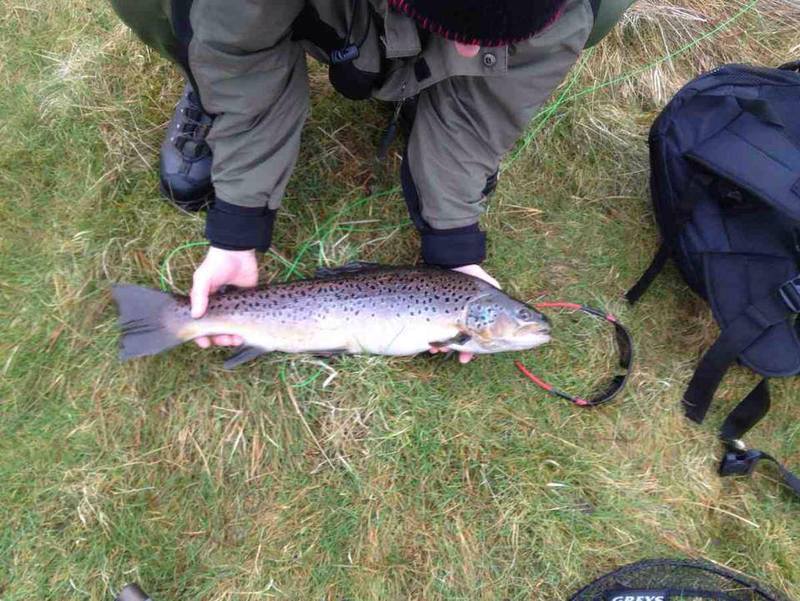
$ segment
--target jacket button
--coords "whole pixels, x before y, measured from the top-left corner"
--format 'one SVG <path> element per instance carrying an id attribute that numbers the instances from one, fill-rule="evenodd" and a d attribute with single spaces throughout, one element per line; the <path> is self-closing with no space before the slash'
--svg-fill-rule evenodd
<path id="1" fill-rule="evenodd" d="M 488 52 L 483 55 L 483 64 L 487 67 L 492 67 L 496 64 L 497 60 L 496 55 L 490 52 Z"/>

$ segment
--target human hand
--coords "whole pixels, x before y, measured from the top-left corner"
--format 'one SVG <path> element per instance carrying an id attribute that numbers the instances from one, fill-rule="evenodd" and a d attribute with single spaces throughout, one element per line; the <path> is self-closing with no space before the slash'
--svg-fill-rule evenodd
<path id="1" fill-rule="evenodd" d="M 458 54 L 466 58 L 471 58 L 477 55 L 480 50 L 480 46 L 475 44 L 466 44 L 458 42 L 455 42 L 455 46 Z"/>
<path id="2" fill-rule="evenodd" d="M 194 273 L 192 289 L 190 293 L 191 307 L 191 316 L 196 319 L 202 317 L 207 309 L 209 296 L 225 285 L 231 285 L 245 288 L 254 287 L 258 280 L 258 268 L 255 250 L 234 251 L 217 248 L 212 246 L 208 251 L 204 260 Z M 207 348 L 213 344 L 221 346 L 237 346 L 243 343 L 241 337 L 234 335 L 221 334 L 210 337 L 202 337 L 195 339 L 195 343 L 202 348 Z"/>
<path id="3" fill-rule="evenodd" d="M 501 289 L 500 284 L 479 265 L 475 264 L 472 264 L 452 269 L 454 270 L 472 276 L 485 281 L 497 288 Z M 459 352 L 458 361 L 464 365 L 474 358 L 474 354 L 467 352 Z M 430 347 L 429 352 L 433 354 L 440 352 L 447 352 L 449 349 L 445 347 L 438 348 Z"/>

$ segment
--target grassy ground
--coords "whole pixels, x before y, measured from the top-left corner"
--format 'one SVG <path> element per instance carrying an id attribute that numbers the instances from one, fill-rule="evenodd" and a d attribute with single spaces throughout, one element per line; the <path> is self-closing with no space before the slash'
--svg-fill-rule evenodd
<path id="1" fill-rule="evenodd" d="M 725 29 L 674 59 L 597 90 L 586 89 L 641 67 L 720 24 L 744 7 L 742 0 L 641 0 L 616 32 L 580 64 L 565 102 L 531 127 L 532 135 L 509 164 L 485 221 L 491 237 L 489 269 L 514 293 L 528 300 L 561 297 L 606 305 L 624 317 L 638 342 L 638 367 L 626 394 L 613 406 L 586 412 L 544 396 L 519 377 L 509 356 L 485 357 L 466 367 L 436 359 L 347 358 L 327 364 L 308 358 L 269 357 L 231 374 L 221 370 L 222 353 L 188 349 L 123 365 L 118 363 L 108 284 L 121 280 L 157 286 L 159 265 L 173 248 L 202 236 L 202 218 L 180 214 L 159 200 L 155 167 L 161 131 L 181 86 L 176 71 L 133 39 L 102 3 L 79 0 L 13 0 L 0 6 L 0 320 L 0 598 L 5 599 L 108 599 L 126 581 L 139 580 L 156 599 L 392 600 L 397 599 L 562 599 L 585 581 L 623 563 L 650 556 L 701 556 L 763 579 L 790 595 L 800 591 L 798 507 L 767 474 L 738 482 L 715 477 L 715 423 L 756 380 L 742 369 L 727 378 L 708 425 L 691 427 L 681 417 L 678 401 L 698 356 L 716 335 L 710 314 L 670 268 L 636 310 L 626 309 L 619 297 L 645 266 L 657 241 L 647 199 L 646 130 L 661 105 L 691 75 L 727 60 L 780 63 L 800 54 L 796 2 L 763 0 Z M 417 243 L 396 190 L 397 156 L 381 167 L 371 160 L 386 114 L 373 103 L 354 104 L 333 95 L 320 68 L 313 71 L 313 106 L 297 171 L 280 217 L 274 253 L 263 258 L 264 280 L 281 279 L 352 258 L 396 263 L 414 261 Z M 557 340 L 526 359 L 563 386 L 585 391 L 611 360 L 604 329 L 556 316 Z M 771 416 L 750 438 L 799 466 L 797 380 L 779 383 Z M 177 252 L 170 262 L 170 285 L 184 290 L 203 248 Z"/>

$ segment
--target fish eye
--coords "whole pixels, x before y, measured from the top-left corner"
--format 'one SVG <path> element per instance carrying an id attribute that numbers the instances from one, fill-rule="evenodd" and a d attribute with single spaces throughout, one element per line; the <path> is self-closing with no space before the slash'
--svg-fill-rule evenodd
<path id="1" fill-rule="evenodd" d="M 531 311 L 528 310 L 523 308 L 518 311 L 517 316 L 522 320 L 529 321 L 532 317 Z"/>

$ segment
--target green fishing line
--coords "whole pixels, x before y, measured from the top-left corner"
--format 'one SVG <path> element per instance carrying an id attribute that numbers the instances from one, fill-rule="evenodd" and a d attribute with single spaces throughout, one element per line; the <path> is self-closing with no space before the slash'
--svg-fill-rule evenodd
<path id="1" fill-rule="evenodd" d="M 163 261 L 159 270 L 160 284 L 161 289 L 166 292 L 170 288 L 171 282 L 168 278 L 170 260 L 180 251 L 191 248 L 209 245 L 208 241 L 192 241 L 180 245 L 169 252 Z"/>

